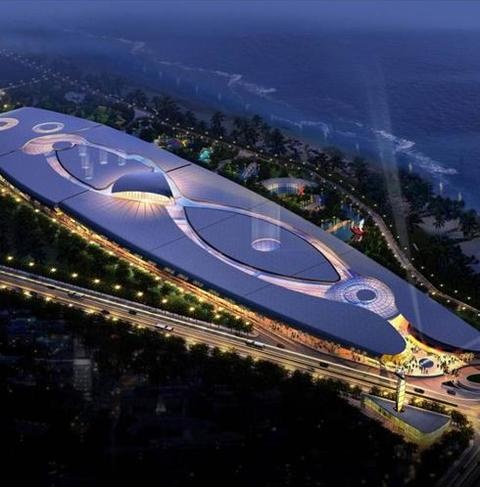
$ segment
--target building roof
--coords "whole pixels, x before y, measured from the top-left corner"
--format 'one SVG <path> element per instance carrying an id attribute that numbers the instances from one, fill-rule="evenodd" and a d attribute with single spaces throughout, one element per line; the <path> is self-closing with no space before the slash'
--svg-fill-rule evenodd
<path id="1" fill-rule="evenodd" d="M 280 275 L 292 277 L 301 272 L 310 271 L 309 279 L 325 282 L 335 282 L 340 278 L 332 265 L 323 255 L 307 242 L 291 232 L 266 221 L 229 211 L 193 207 L 186 210 L 189 221 L 200 237 L 215 249 L 237 261 L 256 269 Z"/>
<path id="2" fill-rule="evenodd" d="M 151 172 L 135 172 L 131 174 L 126 174 L 118 178 L 113 184 L 112 189 L 112 193 L 125 192 L 136 192 L 156 194 L 168 197 L 173 197 L 172 191 L 163 173 L 150 171 Z"/>
<path id="3" fill-rule="evenodd" d="M 313 187 L 318 186 L 316 182 L 306 180 L 301 178 L 287 177 L 279 177 L 277 178 L 270 178 L 262 181 L 262 185 L 267 189 L 273 191 L 279 188 L 287 188 L 292 187 L 296 188 L 305 187 Z"/>
<path id="4" fill-rule="evenodd" d="M 450 421 L 450 416 L 440 413 L 423 409 L 414 406 L 406 405 L 404 412 L 398 412 L 395 407 L 395 402 L 387 399 L 368 394 L 366 396 L 390 415 L 401 420 L 423 434 L 431 434 L 442 429 L 448 425 Z"/>
<path id="5" fill-rule="evenodd" d="M 260 310 L 310 333 L 377 354 L 397 354 L 405 349 L 404 339 L 388 320 L 401 313 L 424 335 L 450 346 L 480 351 L 480 334 L 456 316 L 398 277 L 348 245 L 298 216 L 259 195 L 208 170 L 124 133 L 87 121 L 39 109 L 25 108 L 0 115 L 0 173 L 15 185 L 51 207 L 59 207 L 90 227 L 162 266 L 168 266 L 242 303 Z M 117 192 L 153 193 L 170 198 L 168 204 L 156 204 L 155 200 L 139 201 L 119 198 Z M 16 121 L 2 123 L 2 118 Z"/>

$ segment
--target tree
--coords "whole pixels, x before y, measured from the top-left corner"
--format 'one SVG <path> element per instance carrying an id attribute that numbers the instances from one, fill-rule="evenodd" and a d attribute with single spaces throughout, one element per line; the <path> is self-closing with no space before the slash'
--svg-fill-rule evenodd
<path id="1" fill-rule="evenodd" d="M 475 233 L 478 229 L 478 223 L 477 214 L 475 210 L 471 209 L 470 211 L 464 212 L 460 214 L 460 226 L 463 233 L 466 238 L 471 238 Z"/>
<path id="2" fill-rule="evenodd" d="M 148 100 L 147 96 L 142 90 L 138 89 L 126 95 L 127 102 L 128 101 L 137 106 L 142 108 L 146 106 L 148 102 Z"/>
<path id="3" fill-rule="evenodd" d="M 145 127 L 140 130 L 138 137 L 147 142 L 152 142 L 155 140 L 155 136 L 156 134 L 153 128 L 151 127 Z"/>
<path id="4" fill-rule="evenodd" d="M 206 122 L 203 120 L 199 120 L 197 124 L 197 131 L 199 132 L 203 132 L 207 131 L 208 128 Z"/>
<path id="5" fill-rule="evenodd" d="M 410 231 L 413 231 L 422 221 L 422 220 L 419 215 L 416 211 L 410 211 L 407 218 L 407 224 Z"/>
<path id="6" fill-rule="evenodd" d="M 225 117 L 223 113 L 219 111 L 216 111 L 212 116 L 210 122 L 210 129 L 213 135 L 217 137 L 223 137 L 225 134 L 225 129 L 223 125 L 223 123 L 225 119 Z"/>
<path id="7" fill-rule="evenodd" d="M 286 152 L 285 143 L 285 138 L 281 131 L 277 127 L 270 133 L 267 144 L 270 150 L 273 154 L 283 154 Z"/>
<path id="8" fill-rule="evenodd" d="M 160 116 L 174 122 L 178 121 L 181 116 L 181 112 L 179 107 L 173 98 L 167 95 L 164 95 L 160 97 L 154 97 L 152 101 L 153 101 L 154 106 Z"/>
<path id="9" fill-rule="evenodd" d="M 251 119 L 251 122 L 252 126 L 256 132 L 257 136 L 257 137 L 261 138 L 265 141 L 267 140 L 271 130 L 271 128 L 263 119 L 263 118 L 258 115 L 254 115 Z"/>
<path id="10" fill-rule="evenodd" d="M 436 210 L 434 214 L 434 220 L 433 224 L 436 229 L 440 229 L 443 228 L 446 222 L 445 216 L 443 211 L 439 210 Z"/>
<path id="11" fill-rule="evenodd" d="M 233 122 L 234 128 L 231 135 L 235 139 L 239 139 L 242 143 L 246 145 L 250 145 L 255 146 L 258 140 L 258 134 L 256 129 L 253 123 L 249 120 L 245 118 L 240 117 L 236 117 Z"/>
<path id="12" fill-rule="evenodd" d="M 338 148 L 330 148 L 326 149 L 328 157 L 327 162 L 328 160 L 328 171 L 332 171 L 336 169 L 343 169 L 345 164 L 345 159 L 343 154 Z"/>
<path id="13" fill-rule="evenodd" d="M 184 114 L 184 122 L 187 127 L 192 128 L 196 127 L 198 122 L 197 118 L 194 113 L 190 110 L 187 110 Z"/>
<path id="14" fill-rule="evenodd" d="M 368 175 L 368 168 L 367 164 L 363 158 L 359 157 L 355 157 L 352 162 L 351 165 L 353 172 L 354 176 L 357 180 L 360 185 L 364 185 L 363 184 Z"/>
<path id="15" fill-rule="evenodd" d="M 324 168 L 326 164 L 327 158 L 326 154 L 323 152 L 315 151 L 312 153 L 314 154 L 309 157 L 309 162 L 315 165 L 317 169 L 322 169 Z"/>

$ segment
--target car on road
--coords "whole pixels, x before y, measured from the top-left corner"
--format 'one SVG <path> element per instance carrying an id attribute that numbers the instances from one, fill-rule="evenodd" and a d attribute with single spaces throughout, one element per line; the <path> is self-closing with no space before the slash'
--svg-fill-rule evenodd
<path id="1" fill-rule="evenodd" d="M 174 330 L 174 328 L 172 326 L 163 324 L 161 323 L 156 323 L 155 326 L 160 329 L 166 331 L 170 332 Z"/>
<path id="2" fill-rule="evenodd" d="M 72 291 L 71 291 L 67 293 L 68 296 L 72 298 L 79 299 L 83 298 L 84 296 L 83 294 Z"/>
<path id="3" fill-rule="evenodd" d="M 253 340 L 246 340 L 245 343 L 248 346 L 259 349 L 263 349 L 265 348 L 265 344 L 261 342 Z"/>

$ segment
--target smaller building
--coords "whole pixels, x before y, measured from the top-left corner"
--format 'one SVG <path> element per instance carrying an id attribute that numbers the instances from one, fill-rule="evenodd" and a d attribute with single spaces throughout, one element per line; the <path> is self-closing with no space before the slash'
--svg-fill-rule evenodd
<path id="1" fill-rule="evenodd" d="M 390 428 L 395 432 L 403 436 L 408 440 L 422 447 L 426 447 L 437 441 L 442 434 L 447 430 L 451 420 L 450 416 L 436 412 L 423 409 L 413 406 L 407 405 L 402 412 L 397 411 L 395 402 L 393 401 L 369 394 L 365 394 L 362 399 L 362 406 L 387 422 Z"/>
<path id="2" fill-rule="evenodd" d="M 259 170 L 259 166 L 257 162 L 250 162 L 245 168 L 242 172 L 241 176 L 240 176 L 243 181 L 245 181 L 249 179 L 258 175 Z"/>
<path id="3" fill-rule="evenodd" d="M 202 163 L 209 163 L 211 160 L 211 156 L 213 152 L 212 148 L 208 147 L 204 147 L 200 152 L 198 157 L 198 161 Z"/>
<path id="4" fill-rule="evenodd" d="M 262 181 L 262 185 L 269 191 L 276 194 L 280 195 L 289 194 L 299 194 L 303 192 L 305 188 L 310 187 L 315 187 L 317 183 L 303 179 L 299 178 L 287 177 L 281 177 L 279 178 L 273 178 Z"/>

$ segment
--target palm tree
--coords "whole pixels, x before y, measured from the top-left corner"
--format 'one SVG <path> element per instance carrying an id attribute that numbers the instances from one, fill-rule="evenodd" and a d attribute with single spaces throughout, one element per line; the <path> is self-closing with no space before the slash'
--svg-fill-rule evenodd
<path id="1" fill-rule="evenodd" d="M 268 140 L 269 133 L 270 135 L 271 128 L 263 119 L 263 118 L 258 115 L 254 115 L 251 119 L 251 123 L 257 134 L 257 137 L 262 138 L 265 142 L 267 138 Z"/>
<path id="2" fill-rule="evenodd" d="M 258 142 L 258 133 L 256 129 L 254 124 L 248 119 L 243 118 L 239 117 L 235 117 L 233 124 L 235 128 L 232 132 L 232 137 L 240 140 L 242 144 L 254 146 Z"/>
<path id="3" fill-rule="evenodd" d="M 196 126 L 198 122 L 197 118 L 193 112 L 189 110 L 187 110 L 184 114 L 184 122 L 187 127 L 196 127 Z"/>
<path id="4" fill-rule="evenodd" d="M 359 157 L 355 157 L 352 162 L 351 165 L 354 175 L 357 180 L 359 184 L 362 184 L 365 180 L 368 175 L 368 169 L 367 164 L 363 158 Z"/>
<path id="5" fill-rule="evenodd" d="M 460 213 L 460 226 L 463 233 L 466 238 L 472 237 L 478 229 L 478 224 L 477 215 L 476 211 L 472 209 L 466 212 Z"/>
<path id="6" fill-rule="evenodd" d="M 138 89 L 126 95 L 127 100 L 131 103 L 137 106 L 142 108 L 147 105 L 148 101 L 148 99 L 146 95 L 142 90 Z"/>
<path id="7" fill-rule="evenodd" d="M 161 117 L 170 119 L 172 121 L 177 121 L 181 114 L 180 108 L 175 101 L 169 95 L 164 95 L 160 97 L 154 97 L 152 101 L 158 113 Z"/>
<path id="8" fill-rule="evenodd" d="M 413 231 L 422 221 L 421 217 L 419 215 L 416 211 L 410 211 L 410 212 L 407 218 L 407 223 L 409 230 L 409 231 Z"/>
<path id="9" fill-rule="evenodd" d="M 330 168 L 329 167 L 330 170 L 339 169 L 343 169 L 345 164 L 344 156 L 343 154 L 339 149 L 335 148 L 328 148 L 326 151 L 328 155 L 328 161 Z"/>
<path id="10" fill-rule="evenodd" d="M 217 137 L 223 137 L 225 134 L 225 129 L 223 125 L 223 123 L 225 119 L 225 117 L 223 113 L 219 111 L 216 111 L 212 116 L 210 120 L 210 128 L 212 132 L 213 135 Z"/>
<path id="11" fill-rule="evenodd" d="M 443 211 L 439 210 L 436 210 L 434 214 L 434 219 L 433 226 L 438 229 L 443 228 L 446 222 L 445 216 Z"/>
<path id="12" fill-rule="evenodd" d="M 285 142 L 285 138 L 281 131 L 277 128 L 270 133 L 268 140 L 268 145 L 271 151 L 275 154 L 284 154 L 286 151 Z"/>

